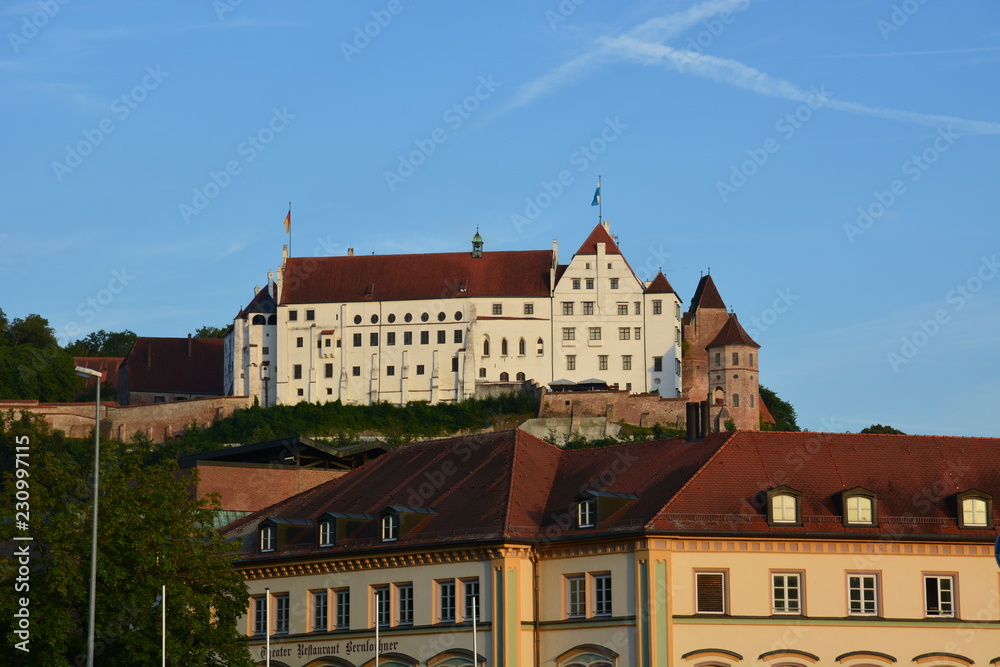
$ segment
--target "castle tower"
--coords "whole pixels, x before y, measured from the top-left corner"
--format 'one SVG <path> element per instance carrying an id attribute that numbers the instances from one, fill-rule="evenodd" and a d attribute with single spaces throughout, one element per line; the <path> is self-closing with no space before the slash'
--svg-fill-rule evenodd
<path id="1" fill-rule="evenodd" d="M 729 318 L 729 314 L 710 274 L 702 277 L 692 299 L 689 311 L 684 314 L 683 322 L 682 375 L 682 393 L 689 401 L 700 402 L 708 399 L 708 356 L 706 345 L 715 339 Z"/>
<path id="2" fill-rule="evenodd" d="M 711 431 L 726 431 L 725 421 L 732 420 L 738 430 L 759 430 L 760 416 L 759 396 L 758 353 L 760 347 L 747 333 L 739 323 L 736 314 L 729 314 L 728 319 L 718 334 L 706 347 L 708 362 L 708 379 Z"/>
<path id="3" fill-rule="evenodd" d="M 472 258 L 482 258 L 483 254 L 483 247 L 484 241 L 477 228 L 477 231 L 472 240 Z"/>

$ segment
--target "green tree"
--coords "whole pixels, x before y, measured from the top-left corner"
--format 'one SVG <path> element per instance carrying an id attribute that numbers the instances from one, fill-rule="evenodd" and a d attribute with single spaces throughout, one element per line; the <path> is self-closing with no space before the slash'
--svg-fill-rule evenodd
<path id="1" fill-rule="evenodd" d="M 228 330 L 228 327 L 221 327 L 203 326 L 196 330 L 194 337 L 196 338 L 223 338 Z"/>
<path id="2" fill-rule="evenodd" d="M 10 320 L 0 310 L 0 399 L 33 399 L 45 402 L 71 401 L 84 382 L 75 375 L 72 356 L 59 346 L 53 330 L 46 319 L 36 314 Z"/>
<path id="3" fill-rule="evenodd" d="M 73 342 L 67 346 L 67 350 L 73 357 L 124 357 L 131 349 L 137 337 L 136 333 L 126 329 L 120 332 L 108 332 L 102 329 L 91 333 L 79 340 Z"/>
<path id="4" fill-rule="evenodd" d="M 796 421 L 796 411 L 792 405 L 778 397 L 776 393 L 760 384 L 759 389 L 760 398 L 763 402 L 775 420 L 775 424 L 767 424 L 762 421 L 760 430 L 789 431 L 797 432 L 801 430 Z"/>
<path id="5" fill-rule="evenodd" d="M 902 431 L 894 428 L 888 425 L 874 424 L 859 431 L 862 434 L 906 434 Z"/>
<path id="6" fill-rule="evenodd" d="M 111 667 L 158 663 L 160 651 L 161 585 L 166 585 L 167 653 L 171 664 L 224 665 L 252 665 L 245 638 L 237 629 L 236 619 L 246 611 L 248 592 L 242 577 L 230 566 L 234 549 L 212 527 L 212 511 L 188 495 L 189 478 L 179 477 L 175 461 L 149 466 L 141 464 L 151 445 L 139 440 L 128 445 L 106 440 L 101 442 L 101 475 L 95 640 L 96 664 Z M 53 666 L 80 665 L 86 656 L 91 528 L 91 501 L 89 474 L 92 468 L 93 440 L 67 438 L 34 415 L 0 415 L 0 458 L 4 463 L 3 496 L 12 504 L 19 481 L 30 500 L 30 516 L 14 515 L 25 508 L 10 507 L 4 514 L 27 522 L 27 528 L 10 521 L 0 523 L 0 539 L 17 547 L 30 543 L 30 589 L 18 595 L 0 595 L 0 632 L 6 638 L 14 637 L 17 598 L 22 595 L 30 599 L 30 653 L 7 649 L 5 664 Z M 0 559 L 0 585 L 13 592 L 19 568 L 17 558 Z M 26 466 L 15 467 L 15 446 L 24 448 Z M 31 535 L 33 542 L 12 542 L 14 536 Z"/>

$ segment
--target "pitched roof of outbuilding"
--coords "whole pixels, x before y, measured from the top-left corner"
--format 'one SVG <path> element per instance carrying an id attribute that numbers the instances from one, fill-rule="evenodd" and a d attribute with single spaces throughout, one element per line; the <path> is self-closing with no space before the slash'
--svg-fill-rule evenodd
<path id="1" fill-rule="evenodd" d="M 740 344 L 760 348 L 760 345 L 755 342 L 743 328 L 740 324 L 735 314 L 731 314 L 714 339 L 706 345 L 706 349 L 719 346 L 732 345 Z"/>
<path id="2" fill-rule="evenodd" d="M 567 452 L 518 430 L 438 440 L 401 447 L 338 479 L 295 496 L 228 526 L 224 533 L 243 540 L 242 562 L 455 543 L 510 541 L 535 542 L 627 533 L 692 534 L 730 534 L 868 539 L 888 530 L 896 538 L 992 540 L 997 509 L 987 529 L 958 529 L 954 494 L 975 488 L 1000 498 L 1000 439 L 738 431 L 714 434 L 700 441 L 665 440 L 632 443 Z M 255 537 L 258 524 L 269 517 L 314 521 L 327 512 L 373 517 L 361 523 L 358 532 L 331 548 L 317 548 L 314 527 L 303 527 L 273 553 L 257 554 Z M 802 494 L 802 526 L 769 526 L 764 513 L 766 491 L 786 484 Z M 860 486 L 877 495 L 878 526 L 843 526 L 840 493 Z M 393 544 L 377 542 L 378 514 L 386 507 L 434 510 Z M 586 530 L 574 528 L 575 503 L 586 490 L 614 505 L 614 511 Z"/>
<path id="3" fill-rule="evenodd" d="M 469 253 L 449 253 L 288 258 L 285 264 L 280 303 L 286 304 L 462 298 L 467 297 L 549 297 L 552 250 L 535 251 L 504 251 L 484 252 L 481 258 L 475 258 Z"/>
<path id="4" fill-rule="evenodd" d="M 676 292 L 662 272 L 661 270 L 654 278 L 646 288 L 646 293 L 672 293 L 676 294 Z"/>
<path id="5" fill-rule="evenodd" d="M 725 304 L 720 295 L 710 274 L 705 274 L 700 280 L 693 297 L 690 305 L 689 312 L 693 312 L 700 308 L 717 308 L 726 309 Z"/>
<path id="6" fill-rule="evenodd" d="M 121 364 L 121 372 L 128 372 L 128 391 L 190 393 L 194 394 L 223 395 L 223 339 L 138 337 Z"/>

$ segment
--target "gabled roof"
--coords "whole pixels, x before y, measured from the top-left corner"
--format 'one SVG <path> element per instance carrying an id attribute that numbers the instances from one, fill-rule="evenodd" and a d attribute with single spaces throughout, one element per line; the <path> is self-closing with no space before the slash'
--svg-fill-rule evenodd
<path id="1" fill-rule="evenodd" d="M 385 453 L 385 444 L 375 441 L 340 447 L 335 446 L 327 442 L 299 435 L 282 438 L 187 455 L 180 458 L 177 463 L 181 469 L 191 468 L 202 462 L 211 462 L 227 464 L 254 464 L 281 467 L 324 469 L 333 468 L 352 468 L 352 462 L 359 454 L 366 458 L 373 458 Z"/>
<path id="2" fill-rule="evenodd" d="M 128 389 L 132 392 L 166 392 L 217 395 L 223 395 L 223 339 L 138 337 L 121 364 L 121 372 L 128 374 Z"/>
<path id="3" fill-rule="evenodd" d="M 714 308 L 725 309 L 726 307 L 712 279 L 710 274 L 705 274 L 700 280 L 692 300 L 689 312 L 693 312 L 700 308 Z"/>
<path id="4" fill-rule="evenodd" d="M 619 248 L 603 224 L 598 224 L 584 242 L 575 254 L 578 255 L 597 255 L 597 243 L 605 243 L 605 253 L 610 254 L 621 255 Z"/>
<path id="5" fill-rule="evenodd" d="M 548 297 L 550 293 L 549 279 L 552 262 L 552 250 L 536 251 L 502 251 L 484 252 L 481 258 L 475 258 L 469 253 L 451 253 L 292 258 L 286 260 L 280 301 L 281 305 L 317 303 L 432 299 L 478 297 Z"/>
<path id="6" fill-rule="evenodd" d="M 731 314 L 714 339 L 706 345 L 706 349 L 719 346 L 732 345 L 740 344 L 760 348 L 760 345 L 755 342 L 743 328 L 738 321 L 737 315 Z"/>
<path id="7" fill-rule="evenodd" d="M 646 288 L 647 293 L 676 293 L 661 270 L 654 278 Z"/>

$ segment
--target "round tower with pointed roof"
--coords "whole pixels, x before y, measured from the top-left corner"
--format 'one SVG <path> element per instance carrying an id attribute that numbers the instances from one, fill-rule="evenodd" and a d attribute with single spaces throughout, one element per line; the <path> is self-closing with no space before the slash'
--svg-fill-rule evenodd
<path id="1" fill-rule="evenodd" d="M 481 258 L 483 254 L 483 245 L 484 241 L 479 232 L 477 227 L 477 231 L 472 240 L 472 258 Z"/>
<path id="2" fill-rule="evenodd" d="M 710 409 L 712 431 L 725 431 L 727 420 L 732 420 L 737 430 L 759 430 L 760 419 L 759 392 L 759 346 L 742 327 L 734 313 L 730 313 L 727 320 L 713 340 L 706 345 L 708 357 L 708 397 Z"/>

